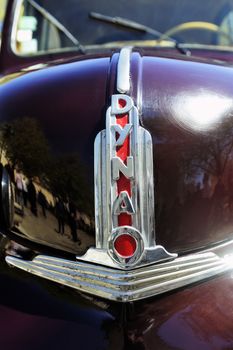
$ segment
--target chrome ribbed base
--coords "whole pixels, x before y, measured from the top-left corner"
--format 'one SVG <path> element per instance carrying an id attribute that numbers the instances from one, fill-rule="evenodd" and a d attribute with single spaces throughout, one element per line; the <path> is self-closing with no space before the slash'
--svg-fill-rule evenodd
<path id="1" fill-rule="evenodd" d="M 8 264 L 14 266 L 31 273 L 90 294 L 111 300 L 123 302 L 127 302 L 141 299 L 164 293 L 213 276 L 226 271 L 231 267 L 225 260 L 210 252 L 210 253 L 195 254 L 184 257 L 181 257 L 171 261 L 131 270 L 124 271 L 84 262 L 73 262 L 63 259 L 40 255 L 35 258 L 31 261 L 27 261 L 8 256 L 6 260 Z"/>

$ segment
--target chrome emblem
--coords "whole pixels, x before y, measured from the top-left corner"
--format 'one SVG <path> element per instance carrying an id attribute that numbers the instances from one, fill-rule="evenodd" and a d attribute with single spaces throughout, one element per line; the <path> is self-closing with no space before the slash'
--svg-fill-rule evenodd
<path id="1" fill-rule="evenodd" d="M 97 248 L 106 250 L 114 262 L 120 266 L 125 268 L 137 265 L 152 263 L 156 260 L 170 259 L 176 256 L 167 252 L 163 247 L 155 245 L 154 218 L 154 200 L 153 167 L 152 138 L 148 131 L 139 125 L 138 111 L 131 97 L 125 94 L 114 94 L 112 98 L 111 105 L 106 112 L 106 130 L 101 131 L 97 136 L 95 142 L 95 200 L 96 240 Z"/>

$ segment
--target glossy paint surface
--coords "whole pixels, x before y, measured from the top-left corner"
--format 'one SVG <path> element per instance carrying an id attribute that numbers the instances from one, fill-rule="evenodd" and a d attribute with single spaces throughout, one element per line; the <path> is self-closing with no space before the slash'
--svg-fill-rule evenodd
<path id="1" fill-rule="evenodd" d="M 176 293 L 156 300 L 154 299 L 144 304 L 135 306 L 135 318 L 129 321 L 127 330 L 128 332 L 129 344 L 132 344 L 132 349 L 153 349 L 157 348 L 162 349 L 180 349 L 184 350 L 189 349 L 230 349 L 233 347 L 232 302 L 232 275 L 225 277 L 220 277 L 214 280 L 179 291 Z"/>
<path id="2" fill-rule="evenodd" d="M 232 110 L 233 72 L 231 68 L 224 67 L 211 64 L 175 60 L 163 58 L 145 57 L 141 58 L 135 55 L 132 69 L 135 79 L 138 83 L 133 93 L 141 110 L 141 121 L 143 126 L 150 131 L 153 138 L 154 150 L 155 193 L 156 215 L 156 231 L 157 241 L 172 251 L 183 251 L 197 248 L 232 237 L 233 227 L 232 200 L 233 142 L 232 144 L 233 128 Z"/>
<path id="3" fill-rule="evenodd" d="M 114 317 L 111 313 L 86 299 L 68 290 L 63 290 L 54 284 L 49 285 L 41 279 L 32 278 L 17 271 L 11 271 L 1 263 L 0 281 L 2 286 L 0 294 L 1 299 L 0 306 L 0 324 L 1 348 L 10 350 L 15 348 L 28 350 L 31 349 L 50 349 L 56 347 L 56 349 L 71 349 L 75 348 L 82 349 L 89 349 L 93 348 L 101 350 L 110 346 L 106 335 L 108 327 L 115 324 Z"/>
<path id="4" fill-rule="evenodd" d="M 233 219 L 232 212 L 233 145 L 232 141 L 233 127 L 232 111 L 233 69 L 224 66 L 193 61 L 189 59 L 182 60 L 148 56 L 142 56 L 138 53 L 134 53 L 131 60 L 131 93 L 139 110 L 142 126 L 151 133 L 154 145 L 155 198 L 156 212 L 156 243 L 161 244 L 173 253 L 199 249 L 210 244 L 232 238 Z M 94 244 L 94 219 L 93 215 L 94 197 L 93 179 L 94 151 L 94 139 L 98 132 L 104 128 L 106 110 L 110 103 L 110 97 L 115 91 L 116 66 L 118 54 L 111 58 L 96 58 L 92 56 L 80 59 L 76 62 L 52 66 L 39 70 L 6 77 L 2 79 L 1 92 L 1 125 L 9 127 L 6 142 L 13 140 L 9 136 L 13 127 L 21 138 L 25 131 L 25 140 L 19 143 L 19 148 L 11 158 L 22 165 L 22 173 L 18 174 L 15 169 L 15 178 L 26 175 L 31 199 L 36 190 L 37 200 L 36 207 L 29 198 L 27 206 L 23 204 L 23 197 L 17 196 L 17 185 L 15 179 L 16 202 L 14 224 L 12 230 L 15 234 L 28 237 L 32 241 L 69 252 L 81 254 L 90 246 Z M 28 141 L 34 134 L 40 145 L 34 144 Z M 78 222 L 78 229 L 74 229 L 74 220 Z M 46 214 L 43 208 L 46 196 Z M 30 176 L 34 182 L 30 184 Z"/>
<path id="5" fill-rule="evenodd" d="M 95 135 L 103 128 L 102 114 L 104 109 L 109 58 L 86 60 L 61 66 L 53 67 L 21 75 L 15 79 L 5 82 L 4 77 L 1 92 L 0 123 L 6 140 L 2 142 L 2 162 L 6 165 L 11 176 L 15 195 L 15 213 L 12 230 L 15 234 L 26 237 L 30 240 L 73 253 L 83 253 L 89 245 L 94 245 L 94 214 L 93 173 L 94 161 L 93 152 Z"/>

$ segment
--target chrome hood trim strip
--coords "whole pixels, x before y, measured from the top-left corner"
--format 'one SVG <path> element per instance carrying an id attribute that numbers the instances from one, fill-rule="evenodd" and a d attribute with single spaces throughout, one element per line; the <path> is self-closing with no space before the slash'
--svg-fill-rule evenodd
<path id="1" fill-rule="evenodd" d="M 120 52 L 118 63 L 117 76 L 117 91 L 121 93 L 125 93 L 129 92 L 130 88 L 130 58 L 132 50 L 132 47 L 124 47 Z"/>
<path id="2" fill-rule="evenodd" d="M 134 301 L 164 293 L 214 276 L 230 269 L 231 265 L 225 259 L 218 257 L 215 253 L 209 253 L 195 254 L 184 257 L 180 257 L 172 261 L 167 262 L 128 271 L 124 271 L 84 262 L 73 262 L 63 259 L 40 255 L 35 258 L 31 261 L 27 261 L 8 256 L 5 260 L 8 264 L 19 268 L 33 274 L 92 295 L 115 301 L 126 302 Z"/>

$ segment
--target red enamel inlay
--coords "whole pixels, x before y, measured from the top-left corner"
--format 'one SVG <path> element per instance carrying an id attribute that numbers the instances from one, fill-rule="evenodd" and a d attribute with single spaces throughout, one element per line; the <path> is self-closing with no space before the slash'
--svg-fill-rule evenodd
<path id="1" fill-rule="evenodd" d="M 114 243 L 114 247 L 118 254 L 125 258 L 128 258 L 133 256 L 136 250 L 137 246 L 137 244 L 135 238 L 128 234 L 123 234 L 119 236 L 118 236 L 115 241 Z"/>
<path id="2" fill-rule="evenodd" d="M 120 108 L 124 108 L 126 105 L 126 101 L 123 99 L 119 99 L 119 104 Z"/>
<path id="3" fill-rule="evenodd" d="M 126 160 L 130 153 L 130 139 L 128 135 L 121 147 L 120 145 L 117 149 L 117 157 L 121 158 L 124 163 L 126 163 Z M 118 181 L 117 182 L 117 189 L 118 193 L 122 192 L 123 191 L 127 191 L 130 197 L 131 195 L 131 191 L 130 180 L 125 177 L 122 173 L 120 173 L 120 177 Z M 131 214 L 123 213 L 118 216 L 118 226 L 122 226 L 126 225 L 131 226 L 132 224 Z M 129 118 L 128 114 L 123 114 L 121 115 L 117 115 L 116 118 L 116 122 L 122 127 L 123 127 L 129 122 Z M 119 103 L 120 107 L 124 108 L 126 104 L 125 100 L 121 99 L 120 98 Z"/>

